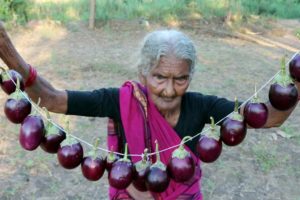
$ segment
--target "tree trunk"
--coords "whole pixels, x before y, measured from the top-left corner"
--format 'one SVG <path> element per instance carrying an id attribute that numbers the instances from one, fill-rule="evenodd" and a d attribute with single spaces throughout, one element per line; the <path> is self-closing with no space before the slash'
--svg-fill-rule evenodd
<path id="1" fill-rule="evenodd" d="M 89 27 L 90 29 L 94 29 L 95 27 L 95 22 L 96 6 L 96 0 L 90 0 L 90 12 L 89 23 Z"/>

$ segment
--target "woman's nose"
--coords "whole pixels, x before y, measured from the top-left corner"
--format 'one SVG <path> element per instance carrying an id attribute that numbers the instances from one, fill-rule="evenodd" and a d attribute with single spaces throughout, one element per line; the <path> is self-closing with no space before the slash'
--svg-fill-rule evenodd
<path id="1" fill-rule="evenodd" d="M 174 97 L 176 93 L 174 85 L 173 80 L 168 80 L 166 85 L 164 89 L 164 92 L 163 93 L 164 97 Z"/>

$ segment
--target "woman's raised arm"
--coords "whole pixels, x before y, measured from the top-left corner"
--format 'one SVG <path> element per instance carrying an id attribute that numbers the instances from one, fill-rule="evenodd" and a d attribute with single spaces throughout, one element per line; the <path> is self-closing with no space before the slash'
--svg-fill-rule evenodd
<path id="1" fill-rule="evenodd" d="M 58 90 L 53 87 L 48 81 L 41 77 L 42 76 L 37 75 L 35 82 L 29 87 L 25 90 L 31 99 L 36 102 L 38 98 L 41 98 L 41 106 L 46 107 L 49 111 L 59 113 L 66 113 L 67 109 L 67 92 L 64 90 Z M 21 56 L 16 49 L 12 43 L 4 27 L 0 21 L 0 57 L 9 68 L 14 70 L 20 73 L 26 81 L 29 76 L 29 66 Z"/>

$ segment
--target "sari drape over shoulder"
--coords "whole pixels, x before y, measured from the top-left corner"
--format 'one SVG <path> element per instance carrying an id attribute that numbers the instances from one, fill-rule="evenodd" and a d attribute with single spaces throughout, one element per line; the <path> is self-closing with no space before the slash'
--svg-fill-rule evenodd
<path id="1" fill-rule="evenodd" d="M 131 81 L 126 81 L 120 89 L 119 97 L 120 105 L 121 119 L 125 134 L 126 142 L 128 143 L 129 153 L 132 154 L 142 154 L 145 148 L 149 148 L 153 153 L 155 149 L 155 140 L 158 141 L 160 149 L 165 149 L 172 146 L 177 145 L 181 142 L 181 139 L 172 127 L 168 123 L 160 113 L 150 98 L 148 98 L 146 89 L 138 83 Z M 172 179 L 166 191 L 158 194 L 152 193 L 154 199 L 172 200 L 177 199 L 188 200 L 202 200 L 202 195 L 200 191 L 200 182 L 201 176 L 200 161 L 189 148 L 185 144 L 185 149 L 190 152 L 196 164 L 196 168 L 195 173 L 192 179 L 185 183 L 176 183 Z M 132 199 L 126 190 L 120 190 L 110 187 L 109 195 L 111 199 Z M 113 145 L 116 147 L 120 145 L 120 141 L 115 133 L 114 136 L 112 129 L 112 120 L 109 124 L 108 145 L 109 149 Z M 172 148 L 159 154 L 162 162 L 167 165 L 172 153 L 176 149 Z M 131 157 L 132 162 L 135 163 L 142 159 L 140 157 Z M 155 156 L 151 156 L 151 160 L 155 163 Z"/>

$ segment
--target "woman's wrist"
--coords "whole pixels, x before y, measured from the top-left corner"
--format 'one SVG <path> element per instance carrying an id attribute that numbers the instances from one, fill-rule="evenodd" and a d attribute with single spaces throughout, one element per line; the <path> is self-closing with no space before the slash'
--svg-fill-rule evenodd
<path id="1" fill-rule="evenodd" d="M 29 69 L 29 73 L 25 82 L 25 87 L 27 88 L 32 86 L 35 82 L 37 77 L 37 73 L 36 69 L 29 64 L 28 65 Z"/>

